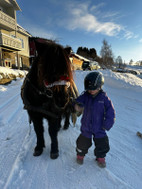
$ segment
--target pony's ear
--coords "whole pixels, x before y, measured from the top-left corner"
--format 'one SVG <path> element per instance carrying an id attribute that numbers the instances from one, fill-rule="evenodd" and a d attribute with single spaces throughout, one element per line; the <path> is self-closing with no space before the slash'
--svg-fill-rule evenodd
<path id="1" fill-rule="evenodd" d="M 38 54 L 39 55 L 40 55 L 44 52 L 45 48 L 45 47 L 50 43 L 46 41 L 41 39 L 37 39 L 39 40 L 35 40 L 35 44 L 36 50 Z"/>
<path id="2" fill-rule="evenodd" d="M 41 55 L 44 49 L 44 47 L 41 43 L 35 42 L 36 49 L 37 55 Z"/>
<path id="3" fill-rule="evenodd" d="M 37 37 L 32 37 L 31 40 L 32 41 L 34 42 L 34 45 L 37 52 L 37 55 L 42 55 L 42 53 L 43 53 L 45 48 L 49 45 L 50 42 L 51 44 L 51 40 L 46 39 Z"/>

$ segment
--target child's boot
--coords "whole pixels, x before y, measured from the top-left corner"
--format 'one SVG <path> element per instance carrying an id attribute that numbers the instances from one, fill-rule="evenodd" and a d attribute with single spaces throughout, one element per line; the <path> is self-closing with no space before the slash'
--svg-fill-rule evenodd
<path id="1" fill-rule="evenodd" d="M 106 167 L 106 165 L 105 158 L 96 158 L 96 159 L 98 166 L 102 168 Z"/>
<path id="2" fill-rule="evenodd" d="M 84 161 L 84 156 L 77 155 L 77 159 L 76 159 L 78 164 L 82 165 Z"/>

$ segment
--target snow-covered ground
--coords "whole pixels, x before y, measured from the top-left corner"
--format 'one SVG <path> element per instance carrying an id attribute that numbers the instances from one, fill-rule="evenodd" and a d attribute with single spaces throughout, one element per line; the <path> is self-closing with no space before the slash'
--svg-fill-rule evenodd
<path id="1" fill-rule="evenodd" d="M 49 156 L 50 148 L 50 139 L 48 133 L 48 125 L 45 121 L 45 133 L 46 147 L 42 155 L 36 158 L 32 155 L 36 140 L 33 126 L 29 127 L 28 118 L 25 110 L 23 110 L 23 105 L 20 96 L 20 90 L 23 80 L 24 79 L 19 79 L 6 86 L 0 86 L 0 151 L 0 189 L 68 189 L 142 189 L 142 139 L 136 136 L 137 131 L 142 131 L 142 79 L 139 78 L 131 74 L 115 73 L 104 69 L 102 72 L 105 78 L 105 83 L 103 88 L 111 99 L 114 105 L 116 112 L 116 121 L 112 129 L 108 133 L 111 148 L 106 158 L 107 167 L 103 169 L 98 167 L 93 154 L 94 146 L 90 148 L 83 165 L 78 165 L 76 162 L 76 154 L 75 150 L 77 137 L 80 133 L 80 116 L 78 119 L 75 127 L 71 124 L 67 131 L 61 130 L 58 135 L 59 141 L 59 146 L 60 154 L 59 158 L 55 160 L 51 160 Z M 83 91 L 83 80 L 88 71 L 75 71 L 74 78 L 80 93 Z"/>

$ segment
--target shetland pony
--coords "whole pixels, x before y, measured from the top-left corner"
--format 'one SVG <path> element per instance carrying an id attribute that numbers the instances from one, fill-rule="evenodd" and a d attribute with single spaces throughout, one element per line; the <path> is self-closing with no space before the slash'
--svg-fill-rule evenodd
<path id="1" fill-rule="evenodd" d="M 37 156 L 41 155 L 45 146 L 44 136 L 44 132 L 43 119 L 46 119 L 48 122 L 48 130 L 51 140 L 51 146 L 50 155 L 51 159 L 55 159 L 59 157 L 58 143 L 58 139 L 57 135 L 61 127 L 61 121 L 64 116 L 65 118 L 64 130 L 69 127 L 69 118 L 72 111 L 72 100 L 78 96 L 78 92 L 75 84 L 73 80 L 73 75 L 69 58 L 68 54 L 62 46 L 52 41 L 36 38 L 34 38 L 34 42 L 36 47 L 37 52 L 37 56 L 32 65 L 30 70 L 25 79 L 23 85 L 21 89 L 21 96 L 24 104 L 24 108 L 26 109 L 30 119 L 33 124 L 36 135 L 37 141 L 34 151 L 33 155 Z"/>

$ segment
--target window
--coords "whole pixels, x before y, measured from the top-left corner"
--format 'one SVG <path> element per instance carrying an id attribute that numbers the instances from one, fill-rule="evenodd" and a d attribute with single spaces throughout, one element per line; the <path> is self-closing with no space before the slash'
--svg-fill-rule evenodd
<path id="1" fill-rule="evenodd" d="M 23 61 L 21 56 L 20 58 L 20 68 L 22 68 L 23 62 L 21 61 Z"/>
<path id="2" fill-rule="evenodd" d="M 7 67 L 11 67 L 11 61 L 9 59 L 5 59 L 4 62 L 4 66 Z"/>
<path id="3" fill-rule="evenodd" d="M 4 8 L 0 7 L 0 11 L 3 11 L 3 9 Z"/>
<path id="4" fill-rule="evenodd" d="M 15 66 L 18 67 L 17 55 L 16 57 L 15 55 Z"/>
<path id="5" fill-rule="evenodd" d="M 20 38 L 18 39 L 20 40 L 22 44 L 22 48 L 24 48 L 24 40 Z"/>

